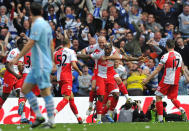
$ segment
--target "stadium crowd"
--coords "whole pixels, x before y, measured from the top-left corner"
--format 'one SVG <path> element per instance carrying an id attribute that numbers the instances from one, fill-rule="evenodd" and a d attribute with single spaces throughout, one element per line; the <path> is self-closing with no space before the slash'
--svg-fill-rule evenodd
<path id="1" fill-rule="evenodd" d="M 182 57 L 187 70 L 189 67 L 189 44 L 189 0 L 41 0 L 33 0 L 33 1 L 41 3 L 43 7 L 43 18 L 48 21 L 52 29 L 55 50 L 59 49 L 61 45 L 61 41 L 67 36 L 71 42 L 71 47 L 77 54 L 81 54 L 87 47 L 95 45 L 98 41 L 99 36 L 104 36 L 109 43 L 112 43 L 118 52 L 123 52 L 130 56 L 138 57 L 142 55 L 149 58 L 142 62 L 135 61 L 129 62 L 117 60 L 116 59 L 114 67 L 116 71 L 120 76 L 124 84 L 126 85 L 129 95 L 134 96 L 149 95 L 153 95 L 157 88 L 158 84 L 162 76 L 162 71 L 157 75 L 145 86 L 141 84 L 142 80 L 146 78 L 157 66 L 161 57 L 166 51 L 165 46 L 167 39 L 172 39 L 176 41 L 176 46 L 175 50 L 180 53 Z M 2 0 L 0 3 L 0 42 L 1 50 L 0 55 L 1 81 L 1 85 L 3 85 L 3 76 L 5 69 L 6 57 L 10 50 L 16 47 L 16 42 L 20 36 L 27 40 L 30 34 L 31 21 L 30 13 L 30 5 L 32 0 Z M 88 96 L 91 89 L 91 82 L 94 66 L 94 62 L 92 59 L 86 60 L 79 59 L 77 64 L 82 71 L 83 75 L 79 76 L 77 72 L 73 70 L 73 86 L 72 90 L 75 96 Z M 182 74 L 179 84 L 179 95 L 187 95 L 189 87 L 184 76 Z M 54 96 L 61 96 L 59 86 L 56 80 L 56 73 L 52 73 L 51 79 L 53 86 L 53 92 Z"/>

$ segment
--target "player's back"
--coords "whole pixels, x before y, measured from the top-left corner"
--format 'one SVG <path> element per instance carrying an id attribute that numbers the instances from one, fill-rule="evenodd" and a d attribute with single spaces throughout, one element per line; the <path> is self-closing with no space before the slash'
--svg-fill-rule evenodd
<path id="1" fill-rule="evenodd" d="M 23 73 L 29 73 L 31 69 L 31 51 L 27 53 L 24 57 L 24 68 Z"/>
<path id="2" fill-rule="evenodd" d="M 178 52 L 174 51 L 171 51 L 162 56 L 162 58 L 160 62 L 160 63 L 164 63 L 165 64 L 163 78 L 162 76 L 163 83 L 168 84 L 178 84 L 180 76 L 180 74 L 182 63 L 182 58 L 180 54 Z"/>
<path id="3" fill-rule="evenodd" d="M 76 53 L 74 52 L 75 51 L 68 48 L 62 48 L 55 52 L 54 59 L 55 59 L 55 63 L 57 67 L 57 78 L 58 82 L 60 80 L 71 80 L 72 82 L 72 71 L 71 62 L 77 61 Z"/>
<path id="4" fill-rule="evenodd" d="M 35 43 L 32 49 L 32 55 L 31 59 L 32 65 L 32 69 L 38 69 L 40 71 L 46 69 L 51 71 L 52 67 L 51 49 L 52 31 L 50 26 L 43 18 L 40 18 L 36 19 L 32 26 L 31 31 L 30 38 L 33 40 L 35 40 Z"/>

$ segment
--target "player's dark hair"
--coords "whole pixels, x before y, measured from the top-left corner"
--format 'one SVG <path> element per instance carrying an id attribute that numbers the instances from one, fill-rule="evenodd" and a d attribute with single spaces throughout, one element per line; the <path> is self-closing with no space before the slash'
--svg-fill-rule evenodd
<path id="1" fill-rule="evenodd" d="M 42 15 L 42 8 L 41 4 L 34 2 L 33 1 L 31 5 L 30 9 L 31 7 L 31 12 L 33 16 L 38 16 Z"/>
<path id="2" fill-rule="evenodd" d="M 169 38 L 166 42 L 166 45 L 169 49 L 173 49 L 175 46 L 175 41 L 170 39 Z"/>

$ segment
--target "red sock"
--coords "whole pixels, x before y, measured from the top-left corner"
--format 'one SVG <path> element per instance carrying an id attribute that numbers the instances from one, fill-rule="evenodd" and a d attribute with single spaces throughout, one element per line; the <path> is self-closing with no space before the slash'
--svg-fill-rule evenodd
<path id="1" fill-rule="evenodd" d="M 178 108 L 180 107 L 180 101 L 176 99 L 175 99 L 171 101 L 173 102 L 172 103 Z"/>
<path id="2" fill-rule="evenodd" d="M 78 114 L 78 111 L 74 101 L 74 98 L 70 98 L 69 102 L 70 106 L 70 108 L 71 108 L 73 113 L 76 115 Z"/>
<path id="3" fill-rule="evenodd" d="M 106 114 L 110 107 L 110 106 L 107 106 L 107 102 L 111 101 L 110 102 L 110 105 L 111 105 L 113 98 L 113 96 L 109 96 L 111 97 L 108 97 L 108 101 L 104 104 L 106 104 L 103 109 L 103 114 Z"/>
<path id="4" fill-rule="evenodd" d="M 89 102 L 93 102 L 95 95 L 95 91 L 93 91 L 91 90 L 89 94 Z"/>
<path id="5" fill-rule="evenodd" d="M 96 104 L 97 112 L 97 114 L 102 114 L 102 112 L 103 102 L 102 102 L 98 100 Z"/>
<path id="6" fill-rule="evenodd" d="M 114 111 L 114 110 L 117 105 L 119 99 L 115 99 L 114 96 L 111 102 L 110 110 L 113 111 Z"/>
<path id="7" fill-rule="evenodd" d="M 35 113 L 32 109 L 31 107 L 30 109 L 30 121 L 33 123 L 34 122 L 36 117 Z"/>
<path id="8" fill-rule="evenodd" d="M 68 100 L 64 98 L 63 99 L 63 100 L 59 102 L 56 108 L 56 109 L 58 112 L 62 110 L 63 109 L 66 104 L 67 106 Z"/>
<path id="9" fill-rule="evenodd" d="M 159 115 L 163 115 L 163 102 L 161 101 L 157 102 L 156 103 L 156 107 L 158 116 Z"/>
<path id="10" fill-rule="evenodd" d="M 128 92 L 125 85 L 123 83 L 122 81 L 122 83 L 118 85 L 119 89 L 124 95 L 127 94 L 128 94 Z"/>
<path id="11" fill-rule="evenodd" d="M 0 109 L 2 107 L 5 101 L 1 98 L 3 97 L 0 97 Z"/>

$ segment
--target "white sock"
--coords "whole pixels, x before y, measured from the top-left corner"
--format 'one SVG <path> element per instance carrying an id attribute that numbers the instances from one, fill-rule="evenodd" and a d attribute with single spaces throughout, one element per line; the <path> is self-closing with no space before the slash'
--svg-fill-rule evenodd
<path id="1" fill-rule="evenodd" d="M 55 109 L 55 115 L 59 112 L 57 111 L 59 110 Z"/>
<path id="2" fill-rule="evenodd" d="M 97 114 L 97 120 L 101 120 L 101 114 Z"/>
<path id="3" fill-rule="evenodd" d="M 163 121 L 163 115 L 158 115 L 158 121 Z"/>
<path id="4" fill-rule="evenodd" d="M 54 116 L 54 115 L 51 117 L 49 117 L 48 122 L 49 122 L 53 124 L 55 123 Z"/>
<path id="5" fill-rule="evenodd" d="M 126 100 L 129 99 L 129 95 L 127 94 L 123 95 L 125 96 Z"/>
<path id="6" fill-rule="evenodd" d="M 113 112 L 114 111 L 108 110 L 107 114 L 110 116 L 112 116 Z"/>
<path id="7" fill-rule="evenodd" d="M 92 107 L 93 106 L 93 102 L 89 102 L 89 107 Z"/>
<path id="8" fill-rule="evenodd" d="M 21 120 L 22 119 L 26 118 L 25 113 L 24 111 L 21 116 Z"/>

